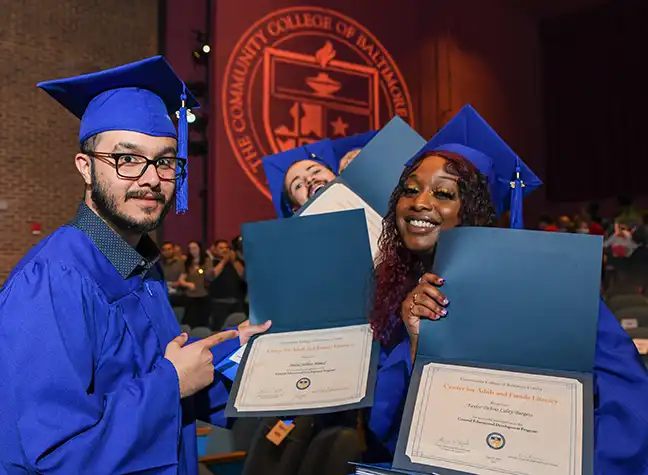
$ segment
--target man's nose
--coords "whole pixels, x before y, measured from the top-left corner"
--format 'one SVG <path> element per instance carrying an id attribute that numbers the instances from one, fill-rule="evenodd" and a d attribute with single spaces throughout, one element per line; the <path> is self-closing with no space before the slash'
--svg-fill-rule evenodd
<path id="1" fill-rule="evenodd" d="M 160 183 L 160 179 L 156 168 L 154 165 L 150 164 L 147 168 L 143 174 L 138 180 L 138 184 L 142 187 L 147 187 L 154 188 L 158 187 Z"/>

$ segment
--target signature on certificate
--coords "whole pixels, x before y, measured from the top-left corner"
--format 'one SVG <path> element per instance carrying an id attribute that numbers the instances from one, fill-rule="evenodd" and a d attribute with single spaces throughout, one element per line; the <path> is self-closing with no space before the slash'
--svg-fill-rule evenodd
<path id="1" fill-rule="evenodd" d="M 471 451 L 470 447 L 470 443 L 468 439 L 454 438 L 450 438 L 440 437 L 435 443 L 435 445 L 443 449 L 448 450 L 454 452 L 469 453 Z"/>
<path id="2" fill-rule="evenodd" d="M 511 458 L 519 460 L 525 462 L 539 465 L 550 466 L 557 468 L 558 466 L 555 462 L 550 461 L 529 453 L 521 453 L 516 456 L 512 456 Z"/>

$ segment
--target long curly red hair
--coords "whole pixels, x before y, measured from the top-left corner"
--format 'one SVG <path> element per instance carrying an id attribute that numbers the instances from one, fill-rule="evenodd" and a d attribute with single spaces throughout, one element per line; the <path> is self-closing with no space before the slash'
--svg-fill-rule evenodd
<path id="1" fill-rule="evenodd" d="M 376 338 L 386 345 L 390 345 L 399 341 L 402 336 L 403 326 L 400 316 L 400 305 L 425 271 L 420 257 L 406 248 L 399 233 L 396 222 L 396 205 L 405 192 L 407 179 L 420 165 L 425 158 L 432 156 L 440 156 L 446 160 L 445 171 L 458 177 L 459 196 L 461 203 L 459 214 L 459 222 L 464 226 L 493 226 L 495 219 L 495 210 L 492 203 L 487 178 L 477 170 L 473 164 L 457 153 L 441 151 L 434 151 L 423 155 L 404 170 L 397 186 L 391 195 L 387 215 L 383 218 L 382 231 L 379 241 L 379 252 L 375 275 L 375 286 L 370 321 Z"/>

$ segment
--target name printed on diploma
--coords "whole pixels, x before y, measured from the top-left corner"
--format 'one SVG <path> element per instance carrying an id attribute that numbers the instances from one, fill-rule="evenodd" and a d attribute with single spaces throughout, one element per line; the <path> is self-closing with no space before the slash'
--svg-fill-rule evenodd
<path id="1" fill-rule="evenodd" d="M 256 339 L 250 350 L 234 405 L 240 412 L 283 411 L 340 406 L 359 402 L 365 397 L 371 356 L 372 332 L 368 324 L 344 327 L 262 335 Z"/>
<path id="2" fill-rule="evenodd" d="M 303 216 L 358 209 L 364 209 L 366 217 L 368 231 L 372 256 L 375 260 L 378 250 L 378 240 L 382 231 L 382 217 L 353 191 L 343 184 L 335 183 L 323 191 L 301 214 Z"/>
<path id="3" fill-rule="evenodd" d="M 463 471 L 479 475 L 499 475 L 513 473 L 524 475 L 580 475 L 582 460 L 582 411 L 583 405 L 582 384 L 575 379 L 430 363 L 423 368 L 405 455 L 414 463 Z"/>

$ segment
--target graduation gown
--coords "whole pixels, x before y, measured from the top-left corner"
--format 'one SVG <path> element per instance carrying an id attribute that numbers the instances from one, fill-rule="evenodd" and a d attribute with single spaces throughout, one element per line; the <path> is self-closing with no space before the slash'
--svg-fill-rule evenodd
<path id="1" fill-rule="evenodd" d="M 217 372 L 214 384 L 194 397 L 180 399 L 178 379 L 174 366 L 163 357 L 167 344 L 181 332 L 168 301 L 166 285 L 158 264 L 143 274 L 125 278 L 116 270 L 114 262 L 105 257 L 86 233 L 72 226 L 63 226 L 29 252 L 14 270 L 0 294 L 0 474 L 33 474 L 70 475 L 74 474 L 113 475 L 132 473 L 193 475 L 198 473 L 195 417 L 220 425 L 225 423 L 223 412 L 229 390 Z M 213 348 L 214 357 L 217 362 L 236 349 L 240 343 L 236 338 Z"/>
<path id="2" fill-rule="evenodd" d="M 594 398 L 595 402 L 594 419 L 595 441 L 594 467 L 596 475 L 636 475 L 648 473 L 648 373 L 632 341 L 603 302 L 601 302 L 598 323 L 594 375 Z M 409 340 L 405 337 L 403 341 L 389 349 L 383 348 L 380 360 L 375 395 L 375 404 L 371 411 L 368 425 L 373 434 L 394 454 L 404 404 L 412 368 L 409 346 Z"/>

